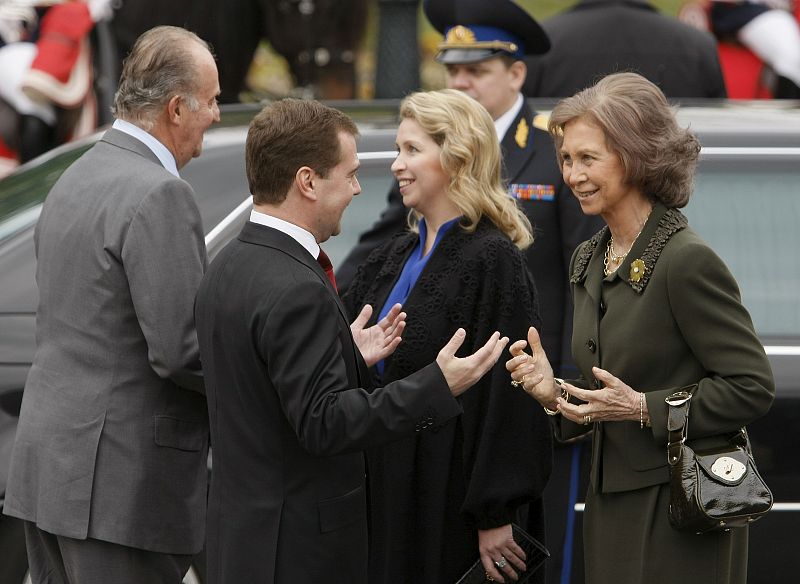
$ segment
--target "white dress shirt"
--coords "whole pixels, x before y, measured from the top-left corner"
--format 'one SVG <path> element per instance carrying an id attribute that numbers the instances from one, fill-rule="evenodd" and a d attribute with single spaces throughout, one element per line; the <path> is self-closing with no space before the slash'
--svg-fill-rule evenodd
<path id="1" fill-rule="evenodd" d="M 250 221 L 259 224 L 273 228 L 282 232 L 288 235 L 294 239 L 308 251 L 314 259 L 318 258 L 320 251 L 320 247 L 316 241 L 315 237 L 308 231 L 294 224 L 278 218 L 258 211 L 253 209 L 250 216 Z"/>
<path id="2" fill-rule="evenodd" d="M 516 117 L 522 108 L 524 100 L 523 95 L 519 93 L 515 104 L 505 113 L 496 120 L 494 122 L 497 133 L 498 139 L 502 143 L 504 137 Z"/>
<path id="3" fill-rule="evenodd" d="M 171 152 L 158 140 L 152 135 L 135 125 L 124 120 L 118 119 L 114 122 L 112 127 L 137 139 L 143 143 L 154 153 L 166 170 L 175 176 L 179 177 L 178 171 L 175 159 Z"/>

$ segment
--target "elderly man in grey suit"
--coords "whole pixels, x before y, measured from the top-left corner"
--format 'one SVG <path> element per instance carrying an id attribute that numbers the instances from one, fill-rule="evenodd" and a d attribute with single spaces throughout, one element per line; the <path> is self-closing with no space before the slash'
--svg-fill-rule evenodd
<path id="1" fill-rule="evenodd" d="M 64 173 L 46 199 L 35 235 L 40 301 L 37 316 L 37 351 L 27 380 L 10 470 L 4 513 L 24 520 L 33 583 L 57 584 L 134 583 L 179 583 L 204 539 L 208 421 L 193 315 L 193 300 L 207 262 L 200 215 L 190 186 L 178 176 L 178 170 L 201 152 L 204 130 L 219 120 L 217 67 L 205 41 L 180 28 L 158 27 L 141 35 L 125 62 L 115 103 L 116 122 L 103 138 Z"/>

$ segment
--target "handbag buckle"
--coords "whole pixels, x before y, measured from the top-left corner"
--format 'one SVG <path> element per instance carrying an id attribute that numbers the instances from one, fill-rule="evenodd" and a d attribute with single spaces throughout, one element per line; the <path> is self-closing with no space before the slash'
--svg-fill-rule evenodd
<path id="1" fill-rule="evenodd" d="M 746 466 L 733 458 L 726 456 L 721 456 L 715 460 L 710 469 L 713 474 L 724 480 L 734 482 L 739 480 L 746 473 Z"/>

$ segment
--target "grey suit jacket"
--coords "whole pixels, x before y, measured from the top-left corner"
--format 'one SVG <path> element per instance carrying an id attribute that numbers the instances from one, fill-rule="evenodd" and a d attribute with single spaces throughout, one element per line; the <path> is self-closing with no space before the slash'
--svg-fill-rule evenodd
<path id="1" fill-rule="evenodd" d="M 148 148 L 133 137 L 112 129 L 90 150 L 66 170 L 47 197 L 35 234 L 40 302 L 37 314 L 37 349 L 26 385 L 11 465 L 4 513 L 31 521 L 48 532 L 80 539 L 88 537 L 152 551 L 183 554 L 199 552 L 204 539 L 208 423 L 193 315 L 193 301 L 207 262 L 200 215 L 190 185 L 167 172 Z"/>

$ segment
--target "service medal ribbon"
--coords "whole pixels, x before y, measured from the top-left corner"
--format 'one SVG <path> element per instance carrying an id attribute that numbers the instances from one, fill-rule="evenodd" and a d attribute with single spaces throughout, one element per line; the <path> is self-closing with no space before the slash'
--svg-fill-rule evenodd
<path id="1" fill-rule="evenodd" d="M 524 200 L 549 201 L 554 201 L 555 197 L 555 185 L 549 184 L 510 184 L 508 188 L 509 195 L 515 199 Z"/>

